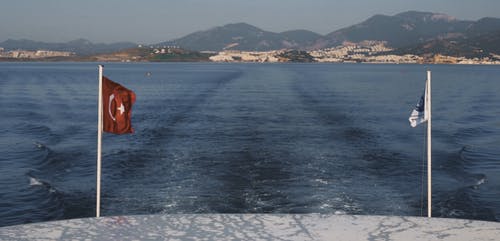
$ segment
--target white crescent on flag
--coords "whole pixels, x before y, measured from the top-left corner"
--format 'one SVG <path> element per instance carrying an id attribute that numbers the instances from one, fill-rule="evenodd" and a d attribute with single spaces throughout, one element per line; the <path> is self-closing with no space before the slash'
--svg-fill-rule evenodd
<path id="1" fill-rule="evenodd" d="M 116 118 L 115 117 L 112 113 L 111 109 L 112 103 L 114 99 L 114 94 L 112 94 L 109 96 L 109 100 L 108 111 L 109 115 L 114 122 L 116 122 Z"/>
<path id="2" fill-rule="evenodd" d="M 116 122 L 116 118 L 113 114 L 112 110 L 112 104 L 114 100 L 115 97 L 114 94 L 111 94 L 109 97 L 108 112 L 111 118 L 114 122 Z M 122 102 L 121 104 L 120 102 L 120 107 L 119 107 L 116 109 L 120 111 L 120 115 L 124 115 L 123 114 L 125 111 L 125 107 Z"/>

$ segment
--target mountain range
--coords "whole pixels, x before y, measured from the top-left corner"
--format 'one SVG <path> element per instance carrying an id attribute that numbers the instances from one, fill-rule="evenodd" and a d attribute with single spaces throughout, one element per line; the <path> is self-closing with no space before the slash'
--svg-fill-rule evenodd
<path id="1" fill-rule="evenodd" d="M 338 46 L 346 42 L 360 42 L 366 40 L 385 41 L 388 46 L 394 48 L 396 53 L 435 53 L 473 55 L 487 54 L 491 52 L 499 54 L 500 18 L 483 18 L 476 21 L 462 20 L 440 13 L 409 11 L 391 16 L 383 15 L 375 15 L 360 23 L 322 35 L 306 30 L 295 30 L 277 33 L 269 31 L 244 23 L 238 23 L 230 24 L 192 33 L 180 38 L 155 44 L 153 46 L 179 46 L 186 49 L 200 51 L 242 50 L 247 51 L 262 51 L 284 49 L 313 50 Z M 111 52 L 138 45 L 133 43 L 94 44 L 87 40 L 81 39 L 65 43 L 54 44 L 23 40 L 10 40 L 0 43 L 0 47 L 7 49 L 42 49 L 70 51 L 80 54 L 91 54 L 103 52 Z"/>
<path id="2" fill-rule="evenodd" d="M 339 46 L 345 42 L 359 42 L 367 40 L 385 41 L 390 48 L 411 50 L 425 44 L 429 45 L 442 44 L 448 41 L 459 42 L 457 46 L 477 43 L 476 39 L 482 39 L 486 37 L 483 42 L 490 45 L 486 39 L 493 40 L 500 37 L 500 18 L 484 18 L 477 21 L 460 20 L 444 14 L 425 12 L 409 11 L 392 16 L 376 15 L 360 23 L 323 35 L 305 30 L 299 30 L 277 33 L 266 31 L 245 23 L 231 24 L 193 33 L 178 39 L 161 43 L 159 45 L 175 45 L 185 48 L 196 50 L 206 50 L 219 51 L 227 49 L 253 51 L 259 51 L 281 49 L 297 49 L 306 50 L 319 49 Z M 495 46 L 491 46 L 487 49 L 496 50 Z M 480 44 L 473 48 L 481 48 Z M 424 48 L 430 50 L 435 48 Z"/>

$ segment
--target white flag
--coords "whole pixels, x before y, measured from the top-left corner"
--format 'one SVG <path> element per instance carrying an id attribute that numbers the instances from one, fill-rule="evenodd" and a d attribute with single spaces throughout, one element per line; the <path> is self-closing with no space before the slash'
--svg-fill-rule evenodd
<path id="1" fill-rule="evenodd" d="M 427 109 L 426 103 L 428 90 L 428 81 L 426 81 L 426 85 L 424 93 L 421 97 L 419 101 L 413 110 L 409 118 L 410 126 L 415 127 L 420 124 L 423 123 L 428 120 Z"/>

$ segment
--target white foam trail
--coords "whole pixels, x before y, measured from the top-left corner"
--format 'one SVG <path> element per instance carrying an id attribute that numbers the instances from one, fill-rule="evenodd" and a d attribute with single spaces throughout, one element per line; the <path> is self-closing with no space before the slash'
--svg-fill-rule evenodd
<path id="1" fill-rule="evenodd" d="M 29 177 L 30 181 L 30 186 L 34 186 L 43 185 L 43 183 L 37 179 L 32 177 Z"/>
<path id="2" fill-rule="evenodd" d="M 37 142 L 32 143 L 38 148 L 41 149 L 45 148 L 45 145 L 41 143 Z"/>
<path id="3" fill-rule="evenodd" d="M 480 185 L 484 183 L 485 183 L 486 178 L 483 178 L 479 180 L 478 181 L 476 184 L 476 185 Z"/>
<path id="4" fill-rule="evenodd" d="M 324 185 L 328 184 L 328 181 L 323 179 L 317 179 L 313 180 L 319 183 L 324 184 L 326 184 Z"/>

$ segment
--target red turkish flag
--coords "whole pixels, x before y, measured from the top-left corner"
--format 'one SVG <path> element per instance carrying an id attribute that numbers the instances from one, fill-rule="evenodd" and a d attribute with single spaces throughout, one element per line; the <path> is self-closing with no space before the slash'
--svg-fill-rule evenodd
<path id="1" fill-rule="evenodd" d="M 134 130 L 131 125 L 132 105 L 134 104 L 136 97 L 135 93 L 119 84 L 114 82 L 103 76 L 102 81 L 103 114 L 103 131 L 116 134 L 134 133 Z"/>

